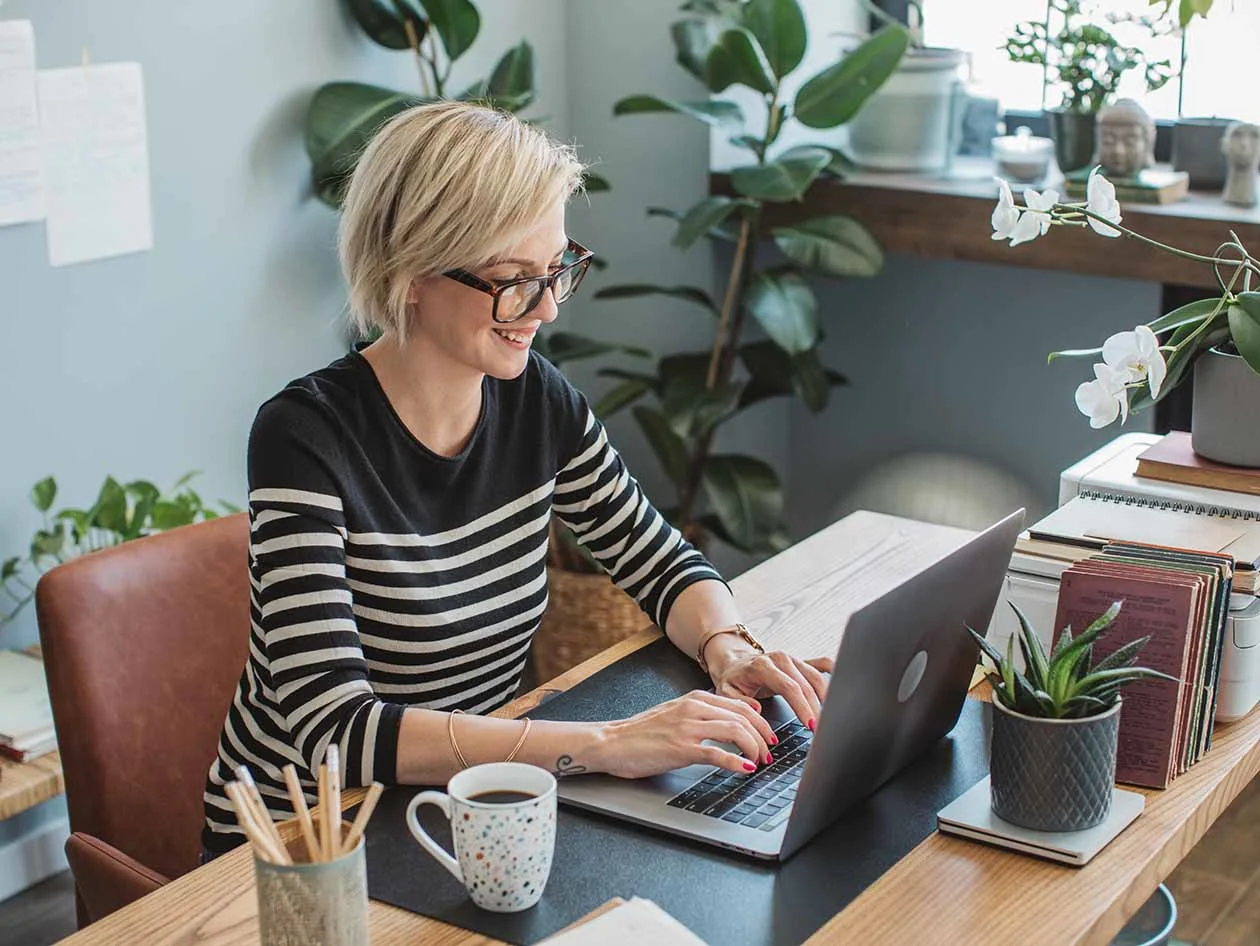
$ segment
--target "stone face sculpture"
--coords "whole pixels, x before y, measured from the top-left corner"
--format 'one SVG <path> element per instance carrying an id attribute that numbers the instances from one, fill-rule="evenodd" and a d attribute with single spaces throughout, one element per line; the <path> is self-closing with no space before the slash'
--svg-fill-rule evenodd
<path id="1" fill-rule="evenodd" d="M 1155 122 L 1139 103 L 1131 99 L 1122 99 L 1100 110 L 1097 121 L 1098 162 L 1107 174 L 1116 177 L 1131 177 L 1154 163 L 1155 133 Z"/>
<path id="2" fill-rule="evenodd" d="M 1222 140 L 1222 150 L 1225 154 L 1228 169 L 1226 182 L 1222 197 L 1225 202 L 1246 207 L 1257 205 L 1260 188 L 1260 171 L 1260 125 L 1242 122 L 1235 122 L 1229 126 Z"/>

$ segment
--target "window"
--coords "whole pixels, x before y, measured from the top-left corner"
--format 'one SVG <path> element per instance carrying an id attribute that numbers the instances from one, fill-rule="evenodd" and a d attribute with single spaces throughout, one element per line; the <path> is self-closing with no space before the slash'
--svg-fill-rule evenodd
<path id="1" fill-rule="evenodd" d="M 1217 0 L 1207 20 L 1195 19 L 1184 33 L 1185 62 L 1183 77 L 1171 80 L 1163 89 L 1148 94 L 1140 68 L 1124 75 L 1119 94 L 1139 99 L 1157 119 L 1214 115 L 1253 120 L 1260 118 L 1260 99 L 1254 90 L 1252 52 L 1260 42 L 1260 4 L 1250 0 Z M 1047 0 L 922 0 L 927 45 L 963 48 L 972 53 L 973 77 L 977 92 L 997 97 L 1004 109 L 1031 111 L 1056 107 L 1060 99 L 1052 86 L 1043 93 L 1041 69 L 1035 65 L 1010 62 L 1006 52 L 1006 41 L 1016 23 L 1028 20 L 1046 21 L 1048 7 Z M 1151 59 L 1168 59 L 1175 68 L 1182 55 L 1182 37 L 1175 33 L 1153 38 L 1141 25 L 1123 21 L 1109 27 L 1120 42 L 1143 49 Z M 1140 16 L 1150 12 L 1149 0 L 1094 0 L 1095 22 L 1110 17 Z"/>

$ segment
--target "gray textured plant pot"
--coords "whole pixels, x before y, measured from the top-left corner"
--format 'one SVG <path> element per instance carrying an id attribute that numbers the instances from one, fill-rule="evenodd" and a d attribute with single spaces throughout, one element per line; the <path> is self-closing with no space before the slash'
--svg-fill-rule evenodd
<path id="1" fill-rule="evenodd" d="M 1055 146 L 1056 159 L 1062 172 L 1066 173 L 1084 168 L 1092 164 L 1096 153 L 1096 114 L 1056 110 L 1047 113 Z"/>
<path id="2" fill-rule="evenodd" d="M 1220 191 L 1224 186 L 1227 170 L 1227 165 L 1221 147 L 1224 132 L 1232 120 L 1219 118 L 1181 118 L 1174 124 L 1172 131 L 1172 163 L 1175 170 L 1185 171 L 1189 174 L 1191 189 Z"/>
<path id="3" fill-rule="evenodd" d="M 1248 467 L 1260 467 L 1260 376 L 1252 370 L 1241 356 L 1223 352 L 1213 348 L 1203 353 L 1195 362 L 1191 430 L 1192 447 L 1195 452 L 1207 459 L 1226 464 Z"/>
<path id="4" fill-rule="evenodd" d="M 1008 709 L 995 699 L 990 761 L 992 811 L 1004 820 L 1033 830 L 1059 832 L 1083 830 L 1103 822 L 1110 812 L 1115 777 L 1120 701 L 1105 714 L 1081 719 L 1043 719 L 1026 716 Z"/>

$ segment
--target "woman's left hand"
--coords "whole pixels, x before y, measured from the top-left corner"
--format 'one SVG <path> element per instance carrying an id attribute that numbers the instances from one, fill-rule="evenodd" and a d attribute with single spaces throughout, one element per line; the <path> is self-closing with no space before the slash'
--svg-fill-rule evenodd
<path id="1" fill-rule="evenodd" d="M 752 701 L 762 697 L 776 694 L 783 697 L 800 720 L 812 730 L 816 725 L 828 684 L 827 674 L 832 673 L 834 662 L 831 658 L 799 659 L 780 651 L 771 651 L 764 654 L 751 651 L 731 653 L 710 670 L 717 694 Z"/>

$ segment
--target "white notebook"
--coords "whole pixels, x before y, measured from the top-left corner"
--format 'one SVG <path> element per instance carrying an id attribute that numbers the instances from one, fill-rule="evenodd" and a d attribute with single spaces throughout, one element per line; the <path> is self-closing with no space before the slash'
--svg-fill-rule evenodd
<path id="1" fill-rule="evenodd" d="M 1084 865 L 1140 815 L 1144 808 L 1145 797 L 1138 793 L 1115 788 L 1111 810 L 1107 819 L 1096 827 L 1074 832 L 1041 832 L 1014 825 L 996 816 L 991 807 L 990 781 L 988 776 L 938 813 L 938 829 L 943 832 L 1076 866 Z"/>
<path id="2" fill-rule="evenodd" d="M 43 665 L 39 659 L 20 651 L 0 650 L 0 740 L 20 750 L 39 743 L 53 734 L 53 720 Z"/>
<path id="3" fill-rule="evenodd" d="M 649 946 L 707 946 L 702 940 L 652 901 L 640 898 L 633 898 L 596 918 L 545 940 L 540 946 Z"/>

